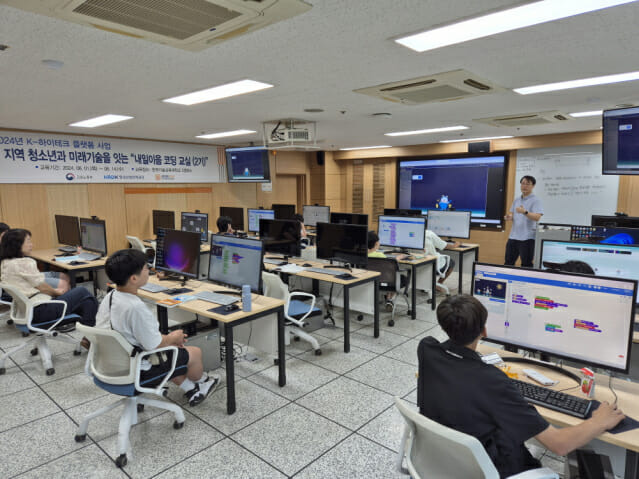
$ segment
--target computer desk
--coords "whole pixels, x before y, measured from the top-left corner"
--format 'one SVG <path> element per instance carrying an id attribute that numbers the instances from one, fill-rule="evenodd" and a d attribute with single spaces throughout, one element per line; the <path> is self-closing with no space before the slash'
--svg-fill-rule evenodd
<path id="1" fill-rule="evenodd" d="M 240 302 L 240 309 L 231 314 L 225 315 L 208 311 L 218 305 L 206 301 L 198 300 L 188 301 L 175 306 L 179 309 L 212 319 L 217 321 L 225 338 L 225 357 L 227 400 L 227 412 L 230 416 L 236 411 L 233 336 L 233 328 L 242 324 L 268 316 L 272 314 L 277 314 L 278 320 L 277 324 L 278 350 L 279 386 L 283 387 L 286 383 L 285 360 L 285 334 L 284 301 L 259 295 L 252 294 L 252 309 L 249 313 L 242 311 Z M 193 294 L 200 291 L 222 291 L 228 288 L 194 280 L 190 280 L 191 284 L 186 286 L 194 292 L 184 294 Z M 157 305 L 157 315 L 161 334 L 168 334 L 168 315 L 167 308 L 161 305 Z M 142 290 L 138 290 L 138 296 L 150 301 L 155 302 L 175 296 L 162 293 L 152 293 Z M 149 282 L 172 288 L 180 287 L 180 281 L 160 281 L 154 277 L 150 277 Z M 192 284 L 199 283 L 197 287 Z"/>
<path id="2" fill-rule="evenodd" d="M 442 254 L 446 254 L 448 252 L 454 252 L 458 254 L 458 290 L 459 294 L 463 294 L 463 280 L 464 262 L 468 255 L 473 254 L 473 261 L 478 262 L 479 245 L 477 244 L 462 243 L 464 246 L 453 248 L 446 248 L 446 250 L 442 251 Z M 472 294 L 472 290 L 468 290 L 468 294 Z"/>
<path id="3" fill-rule="evenodd" d="M 294 273 L 288 273 L 299 277 L 311 279 L 313 292 L 315 296 L 319 296 L 319 282 L 323 281 L 343 286 L 344 310 L 344 353 L 350 352 L 350 289 L 371 282 L 374 284 L 374 336 L 375 338 L 379 337 L 379 303 L 377 299 L 379 292 L 379 277 L 381 276 L 379 272 L 369 271 L 357 269 L 353 269 L 350 273 L 357 278 L 349 280 L 343 280 L 330 275 L 306 271 L 302 271 Z M 288 262 L 300 265 L 308 263 L 315 267 L 322 268 L 327 265 L 326 263 L 298 258 L 291 258 Z M 264 265 L 267 271 L 274 271 L 279 266 L 266 263 Z M 349 271 L 344 270 L 345 273 Z"/>
<path id="4" fill-rule="evenodd" d="M 621 447 L 626 450 L 625 478 L 639 478 L 639 428 L 618 434 L 604 433 L 596 439 Z M 612 385 L 618 397 L 617 405 L 625 414 L 636 419 L 639 418 L 639 384 L 619 378 L 613 378 Z M 580 397 L 584 397 L 574 380 L 553 370 L 524 363 L 507 363 L 511 372 L 517 372 L 519 380 L 528 381 L 536 384 L 520 371 L 525 368 L 535 368 L 544 375 L 560 382 L 550 388 L 558 390 L 566 390 L 565 393 Z M 559 427 L 578 425 L 582 420 L 544 407 L 535 405 L 539 413 L 550 423 Z M 609 376 L 600 374 L 595 374 L 595 399 L 602 401 L 614 402 L 614 395 L 608 387 Z M 501 357 L 512 356 L 518 356 L 518 354 L 495 348 L 487 344 L 480 344 L 477 351 L 485 355 L 496 351 Z M 564 368 L 579 375 L 579 371 L 574 368 L 566 367 Z M 568 389 L 573 385 L 574 389 Z"/>
<path id="5" fill-rule="evenodd" d="M 98 291 L 97 270 L 104 269 L 106 258 L 104 257 L 97 260 L 84 262 L 87 264 L 77 265 L 72 265 L 63 261 L 57 261 L 56 255 L 62 254 L 59 250 L 54 248 L 50 249 L 32 251 L 30 255 L 35 260 L 44 264 L 47 271 L 51 265 L 52 265 L 64 270 L 65 273 L 69 276 L 71 289 L 76 286 L 76 274 L 82 272 L 88 272 L 91 274 L 95 290 Z"/>
<path id="6" fill-rule="evenodd" d="M 417 285 L 417 275 L 420 268 L 430 265 L 431 269 L 431 309 L 435 311 L 436 305 L 436 297 L 437 275 L 436 266 L 437 256 L 433 255 L 426 256 L 414 255 L 414 259 L 410 260 L 405 259 L 401 260 L 398 260 L 398 263 L 411 267 L 411 308 L 409 312 L 411 319 L 416 319 L 416 307 Z"/>

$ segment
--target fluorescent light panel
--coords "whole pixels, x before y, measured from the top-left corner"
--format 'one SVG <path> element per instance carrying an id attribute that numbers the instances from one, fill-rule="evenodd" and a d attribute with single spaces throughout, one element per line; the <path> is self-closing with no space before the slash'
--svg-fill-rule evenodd
<path id="1" fill-rule="evenodd" d="M 192 105 L 217 100 L 224 98 L 245 94 L 267 89 L 273 87 L 273 85 L 252 80 L 246 79 L 202 90 L 197 91 L 174 97 L 162 100 L 164 102 L 186 105 Z"/>
<path id="2" fill-rule="evenodd" d="M 626 73 L 617 74 L 574 80 L 546 84 L 512 89 L 517 93 L 524 95 L 541 93 L 569 89 L 601 85 L 639 80 L 639 71 Z"/>
<path id="3" fill-rule="evenodd" d="M 219 138 L 236 136 L 256 133 L 256 131 L 243 129 L 238 130 L 208 134 L 199 135 L 195 138 L 208 139 L 212 139 Z"/>
<path id="4" fill-rule="evenodd" d="M 443 132 L 463 130 L 468 129 L 468 127 L 459 125 L 461 126 L 456 126 L 436 128 L 411 131 L 385 133 L 386 136 L 404 136 L 425 134 L 429 134 Z"/>
<path id="5" fill-rule="evenodd" d="M 358 147 L 340 148 L 341 151 L 363 150 L 370 149 L 390 148 L 393 146 L 387 145 L 381 145 L 377 146 L 368 146 Z"/>
<path id="6" fill-rule="evenodd" d="M 587 111 L 581 112 L 569 113 L 569 115 L 575 118 L 589 117 L 594 116 L 600 116 L 603 114 L 603 110 L 596 110 L 594 111 Z"/>
<path id="7" fill-rule="evenodd" d="M 543 0 L 518 7 L 501 11 L 456 23 L 424 32 L 396 39 L 396 42 L 418 52 L 422 52 L 442 47 L 502 33 L 552 21 L 634 2 L 638 0 Z"/>
<path id="8" fill-rule="evenodd" d="M 465 142 L 480 141 L 487 140 L 502 139 L 513 138 L 513 136 L 493 136 L 495 137 L 474 138 L 458 139 L 450 140 L 446 140 L 440 141 L 440 143 L 444 143 Z"/>
<path id="9" fill-rule="evenodd" d="M 69 124 L 68 126 L 75 127 L 79 127 L 92 128 L 105 125 L 127 120 L 134 118 L 133 116 L 120 115 L 112 114 L 108 114 L 96 117 L 82 121 Z"/>

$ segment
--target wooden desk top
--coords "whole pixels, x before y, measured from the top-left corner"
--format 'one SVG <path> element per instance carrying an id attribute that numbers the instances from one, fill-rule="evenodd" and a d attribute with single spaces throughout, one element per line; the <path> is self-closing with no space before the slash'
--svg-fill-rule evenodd
<path id="1" fill-rule="evenodd" d="M 452 251 L 463 252 L 471 250 L 477 248 L 479 248 L 480 244 L 464 243 L 462 242 L 463 246 L 462 246 L 455 248 L 445 248 L 448 250 Z"/>
<path id="2" fill-rule="evenodd" d="M 356 278 L 348 280 L 343 280 L 330 275 L 312 272 L 310 271 L 302 271 L 294 273 L 289 273 L 301 277 L 335 283 L 335 284 L 348 285 L 364 280 L 371 279 L 381 275 L 379 272 L 363 270 L 364 269 L 352 269 L 352 271 L 344 270 L 344 273 L 349 273 Z M 313 267 L 323 268 L 327 263 L 299 258 L 289 258 L 289 263 L 298 265 L 309 264 Z M 267 271 L 271 271 L 279 266 L 266 263 L 264 265 Z"/>
<path id="3" fill-rule="evenodd" d="M 407 259 L 399 260 L 397 261 L 402 264 L 417 265 L 422 264 L 428 262 L 436 261 L 437 260 L 437 256 L 433 255 L 412 255 L 416 258 L 412 260 L 405 260 Z M 417 257 L 420 256 L 422 257 Z"/>
<path id="4" fill-rule="evenodd" d="M 62 253 L 57 249 L 56 248 L 41 250 L 33 251 L 30 255 L 33 259 L 53 265 L 69 271 L 74 270 L 83 270 L 103 267 L 106 261 L 105 257 L 99 259 L 94 261 L 88 261 L 81 265 L 70 265 L 69 263 L 62 261 L 57 261 L 55 255 Z"/>
<path id="5" fill-rule="evenodd" d="M 209 309 L 217 307 L 215 303 L 196 299 L 179 304 L 176 307 L 182 310 L 190 312 L 225 323 L 230 323 L 250 316 L 254 314 L 276 308 L 285 304 L 283 300 L 276 299 L 254 294 L 252 294 L 252 309 L 249 313 L 241 310 L 241 301 L 237 303 L 240 307 L 236 312 L 226 315 L 210 312 Z M 204 281 L 190 279 L 184 287 L 194 290 L 186 294 L 191 295 L 197 292 L 204 291 L 217 291 L 222 292 L 230 289 Z M 155 302 L 175 296 L 166 294 L 162 292 L 158 293 L 153 293 L 142 290 L 138 290 L 138 296 L 145 299 Z M 150 283 L 159 284 L 168 288 L 177 288 L 181 287 L 181 281 L 159 281 L 154 275 L 148 279 Z"/>
<path id="6" fill-rule="evenodd" d="M 611 383 L 618 398 L 618 406 L 625 414 L 636 419 L 639 418 L 639 383 L 630 382 L 620 378 L 614 378 Z M 512 370 L 519 373 L 518 379 L 536 384 L 521 372 L 522 369 L 529 368 L 535 369 L 551 379 L 560 381 L 551 389 L 562 390 L 566 389 L 565 393 L 580 397 L 584 396 L 575 380 L 550 369 L 524 363 L 507 363 Z M 618 434 L 605 433 L 597 438 L 603 441 L 634 451 L 639 452 L 639 428 Z M 552 424 L 559 426 L 570 426 L 580 424 L 582 420 L 556 411 L 539 406 L 535 406 L 541 415 Z M 608 386 L 610 377 L 600 374 L 595 374 L 595 399 L 602 401 L 614 402 L 614 395 Z M 512 356 L 518 356 L 517 354 L 498 349 L 481 343 L 477 350 L 483 354 L 497 352 L 501 357 Z M 577 369 L 566 367 L 565 369 L 580 375 Z"/>

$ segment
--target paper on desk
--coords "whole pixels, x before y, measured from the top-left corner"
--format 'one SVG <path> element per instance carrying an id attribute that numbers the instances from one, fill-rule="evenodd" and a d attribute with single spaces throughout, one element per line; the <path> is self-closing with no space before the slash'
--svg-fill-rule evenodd
<path id="1" fill-rule="evenodd" d="M 65 263 L 73 261 L 78 261 L 80 260 L 79 255 L 75 255 L 71 256 L 63 256 L 55 257 L 55 261 L 58 262 Z"/>
<path id="2" fill-rule="evenodd" d="M 285 265 L 284 265 L 279 268 L 281 272 L 288 273 L 297 273 L 305 270 L 305 268 L 297 265 L 295 264 L 290 263 Z"/>

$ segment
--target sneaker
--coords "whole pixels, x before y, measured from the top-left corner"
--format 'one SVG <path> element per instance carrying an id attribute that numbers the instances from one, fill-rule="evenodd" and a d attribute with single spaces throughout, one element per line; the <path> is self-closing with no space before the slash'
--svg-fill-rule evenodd
<path id="1" fill-rule="evenodd" d="M 186 393 L 186 395 L 189 400 L 189 405 L 193 407 L 204 401 L 209 394 L 214 391 L 219 384 L 220 380 L 219 376 L 211 376 L 213 377 L 208 377 L 206 381 L 199 383 L 195 383 L 195 387 L 191 390 Z"/>
<path id="2" fill-rule="evenodd" d="M 387 299 L 385 306 L 386 307 L 386 311 L 391 312 L 393 310 L 393 306 L 394 306 L 392 301 L 388 300 Z"/>
<path id="3" fill-rule="evenodd" d="M 81 347 L 87 350 L 91 349 L 90 348 L 90 342 L 87 337 L 83 337 L 80 342 Z"/>
<path id="4" fill-rule="evenodd" d="M 70 332 L 75 331 L 76 327 L 75 322 L 70 322 L 72 323 L 63 324 L 56 327 L 55 330 L 62 333 L 66 333 Z"/>

